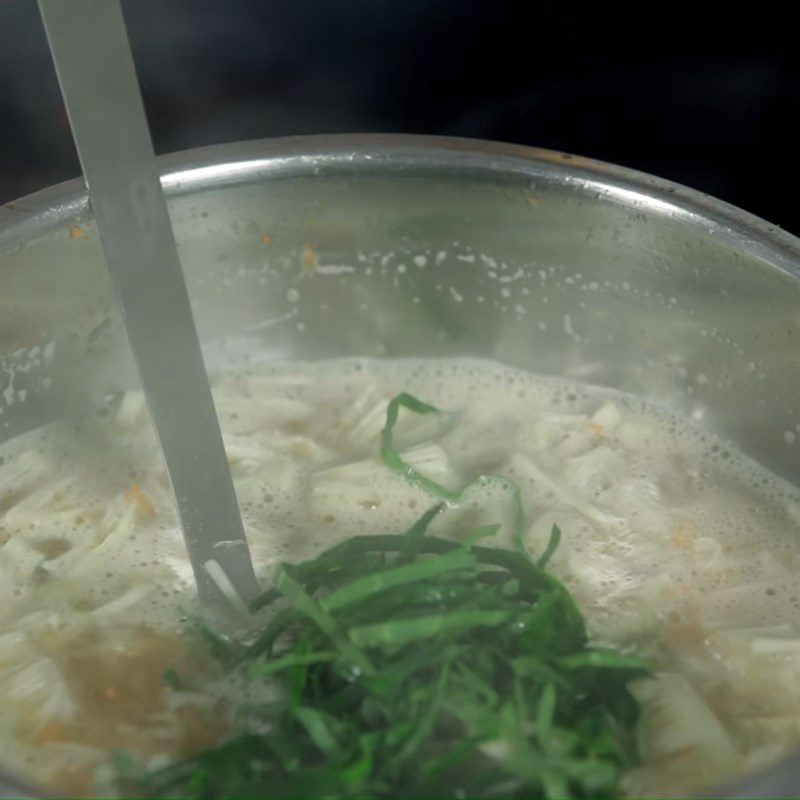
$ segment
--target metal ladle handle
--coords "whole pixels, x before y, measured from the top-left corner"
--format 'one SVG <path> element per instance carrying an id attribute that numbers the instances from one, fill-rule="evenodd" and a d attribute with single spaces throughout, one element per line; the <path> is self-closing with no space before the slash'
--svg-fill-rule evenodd
<path id="1" fill-rule="evenodd" d="M 39 5 L 100 235 L 111 281 L 117 297 L 150 412 L 162 448 L 201 601 L 219 601 L 220 594 L 249 603 L 259 592 L 246 539 L 160 180 L 119 0 L 39 0 Z"/>

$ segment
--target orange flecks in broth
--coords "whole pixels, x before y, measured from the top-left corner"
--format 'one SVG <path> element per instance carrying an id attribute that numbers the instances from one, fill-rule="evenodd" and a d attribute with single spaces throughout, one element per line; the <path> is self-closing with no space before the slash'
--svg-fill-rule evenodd
<path id="1" fill-rule="evenodd" d="M 312 243 L 306 243 L 303 248 L 300 254 L 300 264 L 302 272 L 313 272 L 318 265 L 319 261 L 317 254 L 314 251 Z"/>
<path id="2" fill-rule="evenodd" d="M 689 546 L 691 538 L 690 528 L 687 522 L 681 519 L 677 522 L 676 530 L 671 539 L 672 544 L 677 548 L 685 548 Z"/>
<path id="3" fill-rule="evenodd" d="M 157 513 L 155 507 L 146 495 L 137 484 L 133 484 L 124 494 L 125 500 L 130 503 L 135 504 L 138 508 L 146 517 L 151 518 L 155 517 Z"/>
<path id="4" fill-rule="evenodd" d="M 179 730 L 163 728 L 159 723 L 165 713 L 170 712 L 165 672 L 171 669 L 192 677 L 190 688 L 200 689 L 218 674 L 218 667 L 200 644 L 184 636 L 169 635 L 143 626 L 120 639 L 113 633 L 95 631 L 78 638 L 56 658 L 78 712 L 71 721 L 53 720 L 30 735 L 35 744 L 62 743 L 78 743 L 103 750 L 120 749 L 173 756 L 184 755 L 216 742 L 229 731 L 229 723 L 224 708 L 184 706 L 173 712 L 181 723 Z"/>

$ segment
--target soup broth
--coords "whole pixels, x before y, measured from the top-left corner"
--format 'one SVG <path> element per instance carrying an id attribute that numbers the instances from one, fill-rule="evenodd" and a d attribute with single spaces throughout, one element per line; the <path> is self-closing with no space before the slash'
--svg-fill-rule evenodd
<path id="1" fill-rule="evenodd" d="M 408 465 L 454 492 L 482 474 L 502 475 L 519 487 L 525 516 L 523 546 L 535 557 L 546 549 L 554 524 L 562 538 L 547 568 L 568 587 L 585 617 L 592 642 L 653 659 L 655 673 L 630 687 L 642 706 L 641 763 L 623 778 L 622 791 L 633 796 L 680 796 L 768 764 L 792 747 L 800 736 L 800 633 L 798 623 L 800 497 L 796 490 L 694 424 L 618 392 L 530 374 L 489 361 L 456 359 L 379 361 L 355 360 L 261 366 L 218 374 L 212 387 L 256 571 L 264 588 L 273 584 L 278 563 L 305 560 L 348 536 L 405 531 L 435 500 L 423 489 L 381 463 L 379 445 L 390 398 L 405 391 L 445 412 L 431 416 L 400 411 L 394 438 Z M 223 671 L 198 633 L 193 579 L 165 472 L 141 391 L 119 394 L 78 424 L 54 423 L 3 446 L 0 608 L 1 739 L 5 766 L 63 794 L 106 796 L 116 795 L 120 754 L 140 767 L 153 768 L 223 741 L 237 728 L 233 710 L 244 699 L 262 701 L 269 688 L 240 681 Z M 431 534 L 456 540 L 464 529 L 499 522 L 501 528 L 482 545 L 513 547 L 507 485 L 490 481 L 445 508 L 431 523 Z"/>

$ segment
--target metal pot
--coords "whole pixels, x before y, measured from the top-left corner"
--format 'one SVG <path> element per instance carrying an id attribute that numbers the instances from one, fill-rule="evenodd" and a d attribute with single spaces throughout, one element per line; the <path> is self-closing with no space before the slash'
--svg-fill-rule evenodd
<path id="1" fill-rule="evenodd" d="M 800 428 L 800 321 L 800 241 L 765 222 L 708 196 L 643 174 L 561 153 L 478 141 L 407 136 L 360 135 L 276 139 L 211 147 L 161 158 L 162 177 L 208 367 L 268 358 L 299 359 L 361 355 L 379 357 L 466 355 L 490 357 L 523 368 L 619 388 L 659 402 L 706 425 L 781 476 L 797 483 Z M 76 413 L 95 398 L 137 382 L 119 314 L 113 302 L 83 182 L 71 180 L 2 208 L 2 386 L 0 390 L 0 431 L 5 439 L 53 418 Z M 799 761 L 793 760 L 726 792 L 731 797 L 796 796 Z"/>

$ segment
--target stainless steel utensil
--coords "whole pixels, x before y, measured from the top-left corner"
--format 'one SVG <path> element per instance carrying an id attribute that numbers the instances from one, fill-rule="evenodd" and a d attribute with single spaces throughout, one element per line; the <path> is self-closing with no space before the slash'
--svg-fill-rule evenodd
<path id="1" fill-rule="evenodd" d="M 153 150 L 119 0 L 38 0 L 113 285 L 151 415 L 162 448 L 201 601 L 221 612 L 229 601 L 242 613 L 259 592 L 230 474 L 167 209 L 158 178 Z"/>

